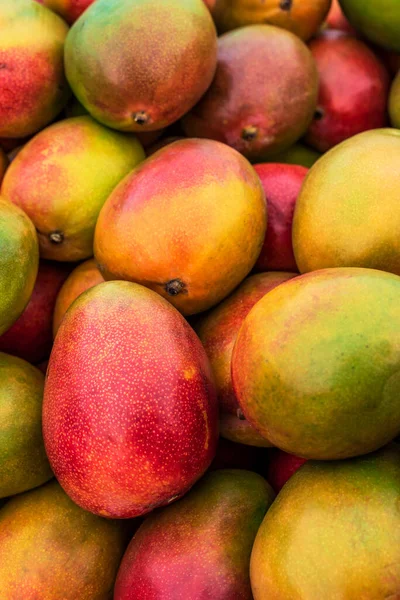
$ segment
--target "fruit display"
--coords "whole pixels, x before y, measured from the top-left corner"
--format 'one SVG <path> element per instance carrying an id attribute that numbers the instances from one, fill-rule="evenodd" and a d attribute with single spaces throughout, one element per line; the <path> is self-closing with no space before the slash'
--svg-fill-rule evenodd
<path id="1" fill-rule="evenodd" d="M 400 600 L 400 94 L 400 1 L 394 0 L 0 0 L 0 600 Z"/>

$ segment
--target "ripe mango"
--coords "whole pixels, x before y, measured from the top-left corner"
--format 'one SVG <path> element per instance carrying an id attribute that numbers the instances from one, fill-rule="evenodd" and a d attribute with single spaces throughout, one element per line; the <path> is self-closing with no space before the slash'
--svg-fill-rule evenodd
<path id="1" fill-rule="evenodd" d="M 61 16 L 67 23 L 72 24 L 76 21 L 85 10 L 92 4 L 94 0 L 36 0 Z"/>
<path id="2" fill-rule="evenodd" d="M 374 43 L 385 48 L 399 52 L 400 50 L 400 6 L 397 0 L 339 0 L 340 5 L 346 17 L 352 26 L 360 33 L 369 40 Z"/>

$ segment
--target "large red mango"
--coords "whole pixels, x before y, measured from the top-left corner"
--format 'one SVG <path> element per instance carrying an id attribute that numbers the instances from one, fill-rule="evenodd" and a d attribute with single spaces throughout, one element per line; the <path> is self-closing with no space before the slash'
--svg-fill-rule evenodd
<path id="1" fill-rule="evenodd" d="M 216 395 L 209 364 L 202 345 L 184 318 L 165 300 L 150 290 L 132 283 L 119 281 L 100 284 L 81 295 L 69 309 L 59 329 L 49 363 L 43 410 L 43 427 L 46 450 L 55 475 L 67 493 L 80 506 L 96 514 L 109 517 L 128 518 L 146 513 L 183 495 L 207 469 L 214 457 L 218 435 Z"/>

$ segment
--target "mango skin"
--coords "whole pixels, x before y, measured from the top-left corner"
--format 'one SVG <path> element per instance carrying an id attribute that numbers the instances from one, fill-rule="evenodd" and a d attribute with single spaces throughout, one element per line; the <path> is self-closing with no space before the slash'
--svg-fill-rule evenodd
<path id="1" fill-rule="evenodd" d="M 275 287 L 295 276 L 291 273 L 277 272 L 279 273 L 265 273 L 249 276 L 237 289 L 234 293 L 213 309 L 200 318 L 195 328 L 208 356 L 214 375 L 220 407 L 221 427 L 221 435 L 235 442 L 244 443 L 257 446 L 270 446 L 271 444 L 256 431 L 240 414 L 238 402 L 233 389 L 231 374 L 231 361 L 233 348 L 240 328 L 246 316 L 257 302 Z"/>
<path id="2" fill-rule="evenodd" d="M 1 31 L 0 48 L 1 79 L 0 88 L 0 137 L 19 138 L 35 133 L 56 117 L 65 105 L 70 93 L 64 74 L 63 61 L 64 42 L 69 28 L 62 19 L 46 8 L 30 0 L 4 0 L 0 7 L 0 27 Z"/>
<path id="3" fill-rule="evenodd" d="M 292 0 L 286 3 L 273 0 L 217 0 L 211 12 L 218 29 L 222 33 L 241 27 L 256 24 L 267 24 L 276 26 L 290 31 L 305 41 L 309 40 L 318 30 L 328 13 L 332 0 Z"/>
<path id="4" fill-rule="evenodd" d="M 303 185 L 296 204 L 293 223 L 293 247 L 297 264 L 301 273 L 330 267 L 366 267 L 400 274 L 400 240 L 398 233 L 400 226 L 400 213 L 398 199 L 398 191 L 400 184 L 400 172 L 397 167 L 400 159 L 400 130 L 386 128 L 361 133 L 331 149 L 312 167 Z"/>
<path id="5" fill-rule="evenodd" d="M 390 90 L 388 110 L 389 110 L 390 120 L 393 127 L 400 129 L 400 71 L 399 71 L 393 81 Z"/>
<path id="6" fill-rule="evenodd" d="M 229 294 L 250 272 L 260 252 L 266 228 L 266 207 L 263 189 L 255 171 L 245 158 L 231 148 L 211 140 L 188 139 L 172 143 L 155 153 L 121 182 L 110 196 L 100 213 L 95 232 L 94 251 L 96 260 L 105 279 L 120 279 L 133 281 L 149 287 L 167 299 L 185 315 L 201 312 L 216 304 Z"/>
<path id="7" fill-rule="evenodd" d="M 400 277 L 371 269 L 340 268 L 322 270 L 295 278 L 274 289 L 258 302 L 245 319 L 237 337 L 232 358 L 232 376 L 235 393 L 246 418 L 264 436 L 280 449 L 304 458 L 327 460 L 345 458 L 373 451 L 392 440 L 400 432 L 400 340 L 397 333 L 400 322 Z"/>
<path id="8" fill-rule="evenodd" d="M 69 24 L 73 24 L 88 7 L 92 4 L 94 0 L 35 0 L 37 1 L 45 6 L 59 15 Z"/>
<path id="9" fill-rule="evenodd" d="M 41 258 L 61 261 L 78 261 L 92 256 L 94 229 L 100 209 L 115 186 L 138 164 L 145 158 L 144 151 L 136 137 L 109 130 L 88 116 L 83 116 L 64 120 L 45 129 L 32 139 L 17 155 L 7 172 L 1 188 L 3 196 L 23 209 L 32 220 L 38 232 Z M 62 235 L 61 241 L 53 239 L 54 235 Z"/>
<path id="10" fill-rule="evenodd" d="M 155 3 L 151 0 L 119 0 L 117 5 L 106 0 L 97 0 L 84 13 L 68 34 L 65 49 L 65 65 L 67 77 L 76 97 L 97 120 L 110 127 L 124 131 L 153 131 L 168 126 L 181 117 L 200 99 L 212 81 L 216 66 L 217 41 L 215 28 L 209 11 L 201 0 L 171 0 Z"/>
<path id="11" fill-rule="evenodd" d="M 139 529 L 130 544 L 124 557 L 119 570 L 115 587 L 114 600 L 132 600 L 142 598 L 149 600 L 174 600 L 179 597 L 194 600 L 212 599 L 217 600 L 252 600 L 249 576 L 249 562 L 252 545 L 259 526 L 274 497 L 274 493 L 267 482 L 260 476 L 249 471 L 224 469 L 207 474 L 186 497 L 175 504 L 149 517 Z"/>
<path id="12" fill-rule="evenodd" d="M 24 310 L 29 300 L 33 290 L 38 270 L 39 257 L 38 242 L 34 226 L 28 217 L 17 207 L 0 197 L 0 336 L 14 323 Z"/>
<path id="13" fill-rule="evenodd" d="M 90 259 L 76 267 L 64 283 L 58 293 L 54 309 L 53 318 L 53 337 L 55 337 L 65 313 L 74 301 L 79 296 L 85 291 L 99 284 L 105 282 L 94 260 Z"/>
<path id="14" fill-rule="evenodd" d="M 43 428 L 46 451 L 56 477 L 71 498 L 80 506 L 98 515 L 116 518 L 129 518 L 144 514 L 183 495 L 205 472 L 215 455 L 218 433 L 217 401 L 210 365 L 199 340 L 185 320 L 169 303 L 147 288 L 128 282 L 117 281 L 99 284 L 82 294 L 69 309 L 62 322 L 56 338 L 48 367 L 43 408 Z"/>
<path id="15" fill-rule="evenodd" d="M 394 444 L 376 453 L 354 459 L 334 462 L 309 462 L 298 470 L 285 486 L 268 512 L 257 534 L 251 557 L 251 580 L 254 600 L 318 600 L 325 598 L 331 600 L 370 600 L 395 599 L 399 598 L 400 580 L 399 562 L 400 556 L 400 516 L 399 512 L 400 482 L 400 448 Z"/>
<path id="16" fill-rule="evenodd" d="M 57 483 L 54 481 L 35 490 L 13 498 L 0 510 L 0 550 L 2 558 L 0 566 L 0 597 L 4 600 L 77 600 L 110 600 L 117 570 L 126 545 L 126 535 L 118 522 L 102 519 L 82 510 L 72 502 Z"/>
<path id="17" fill-rule="evenodd" d="M 0 148 L 0 184 L 2 180 L 7 169 L 9 164 L 9 160 L 7 156 L 4 151 Z"/>
<path id="18" fill-rule="evenodd" d="M 306 131 L 312 119 L 316 105 L 318 86 L 318 76 L 314 60 L 306 45 L 292 33 L 271 25 L 253 25 L 229 32 L 219 37 L 217 71 L 212 84 L 201 100 L 182 120 L 182 126 L 187 136 L 214 139 L 233 147 L 254 162 L 285 150 L 295 143 Z"/>
<path id="19" fill-rule="evenodd" d="M 320 158 L 321 154 L 313 149 L 300 142 L 297 142 L 286 150 L 271 157 L 271 156 L 265 158 L 265 162 L 292 164 L 309 168 Z M 260 163 L 264 162 L 262 155 L 256 162 Z"/>
<path id="20" fill-rule="evenodd" d="M 399 5 L 397 0 L 338 0 L 345 16 L 354 28 L 370 41 L 384 48 L 400 52 L 400 39 L 399 35 L 400 27 L 400 12 Z"/>
<path id="21" fill-rule="evenodd" d="M 46 482 L 53 476 L 45 452 L 41 427 L 42 406 L 44 383 L 44 376 L 40 371 L 22 359 L 0 352 L 0 478 L 0 498 L 14 495 L 36 487 Z"/>

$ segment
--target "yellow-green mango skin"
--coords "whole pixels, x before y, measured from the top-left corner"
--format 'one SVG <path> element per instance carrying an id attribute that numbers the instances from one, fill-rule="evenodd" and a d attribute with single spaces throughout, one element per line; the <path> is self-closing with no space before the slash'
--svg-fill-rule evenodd
<path id="1" fill-rule="evenodd" d="M 150 600 L 201 600 L 209 598 L 213 600 L 252 600 L 249 575 L 250 555 L 255 536 L 267 510 L 276 496 L 268 483 L 258 474 L 246 470 L 224 469 L 208 473 L 185 497 L 174 504 L 148 517 L 138 530 L 126 552 L 119 571 L 115 588 L 114 600 L 127 600 L 152 598 Z"/>
<path id="2" fill-rule="evenodd" d="M 394 444 L 374 454 L 344 461 L 330 462 L 308 462 L 295 473 L 284 487 L 266 516 L 257 534 L 251 557 L 251 580 L 254 600 L 397 600 L 400 596 L 400 514 L 399 509 L 400 487 L 400 448 Z"/>
<path id="3" fill-rule="evenodd" d="M 390 92 L 388 110 L 389 108 L 389 114 L 392 126 L 400 130 L 400 70 L 393 81 Z"/>
<path id="4" fill-rule="evenodd" d="M 144 150 L 135 136 L 110 130 L 86 115 L 64 120 L 47 128 L 34 137 L 18 154 L 7 171 L 2 184 L 2 195 L 24 210 L 32 220 L 38 233 L 41 258 L 62 261 L 78 261 L 92 256 L 94 229 L 101 208 L 116 185 L 138 164 L 145 158 Z M 52 239 L 60 234 L 63 238 L 58 243 Z"/>
<path id="5" fill-rule="evenodd" d="M 13 498 L 0 510 L 0 596 L 2 600 L 110 600 L 116 574 L 125 546 L 125 534 L 120 523 L 103 519 L 83 510 L 73 503 L 63 491 L 57 482 L 53 481 L 37 489 Z"/>
<path id="6" fill-rule="evenodd" d="M 400 205 L 399 200 L 400 178 L 400 130 L 387 128 L 364 132 L 341 143 L 322 156 L 310 170 L 304 182 L 296 204 L 293 223 L 293 248 L 297 264 L 301 273 L 331 267 L 365 267 L 400 274 Z"/>
<path id="7" fill-rule="evenodd" d="M 310 169 L 320 157 L 322 155 L 313 149 L 299 142 L 295 144 L 288 149 L 271 157 L 266 157 L 265 161 L 262 159 L 257 160 L 257 163 L 270 162 L 292 164 L 303 166 Z"/>
<path id="8" fill-rule="evenodd" d="M 48 481 L 53 475 L 45 452 L 42 434 L 42 409 L 44 382 L 44 376 L 41 371 L 24 360 L 4 353 L 0 353 L 0 498 L 8 497 L 34 488 Z"/>
<path id="9" fill-rule="evenodd" d="M 400 431 L 400 280 L 400 276 L 369 269 L 339 268 L 323 270 L 298 277 L 278 286 L 258 302 L 246 317 L 237 337 L 232 357 L 232 373 L 235 392 L 245 416 L 258 431 L 281 450 L 308 459 L 340 459 L 371 452 L 392 440 Z"/>
<path id="10" fill-rule="evenodd" d="M 396 0 L 339 0 L 342 10 L 352 26 L 370 41 L 381 47 L 400 52 L 400 3 Z"/>
<path id="11" fill-rule="evenodd" d="M 33 290 L 38 270 L 39 254 L 37 237 L 34 226 L 27 216 L 17 207 L 0 197 L 0 335 L 4 333 L 20 316 L 28 303 Z"/>

